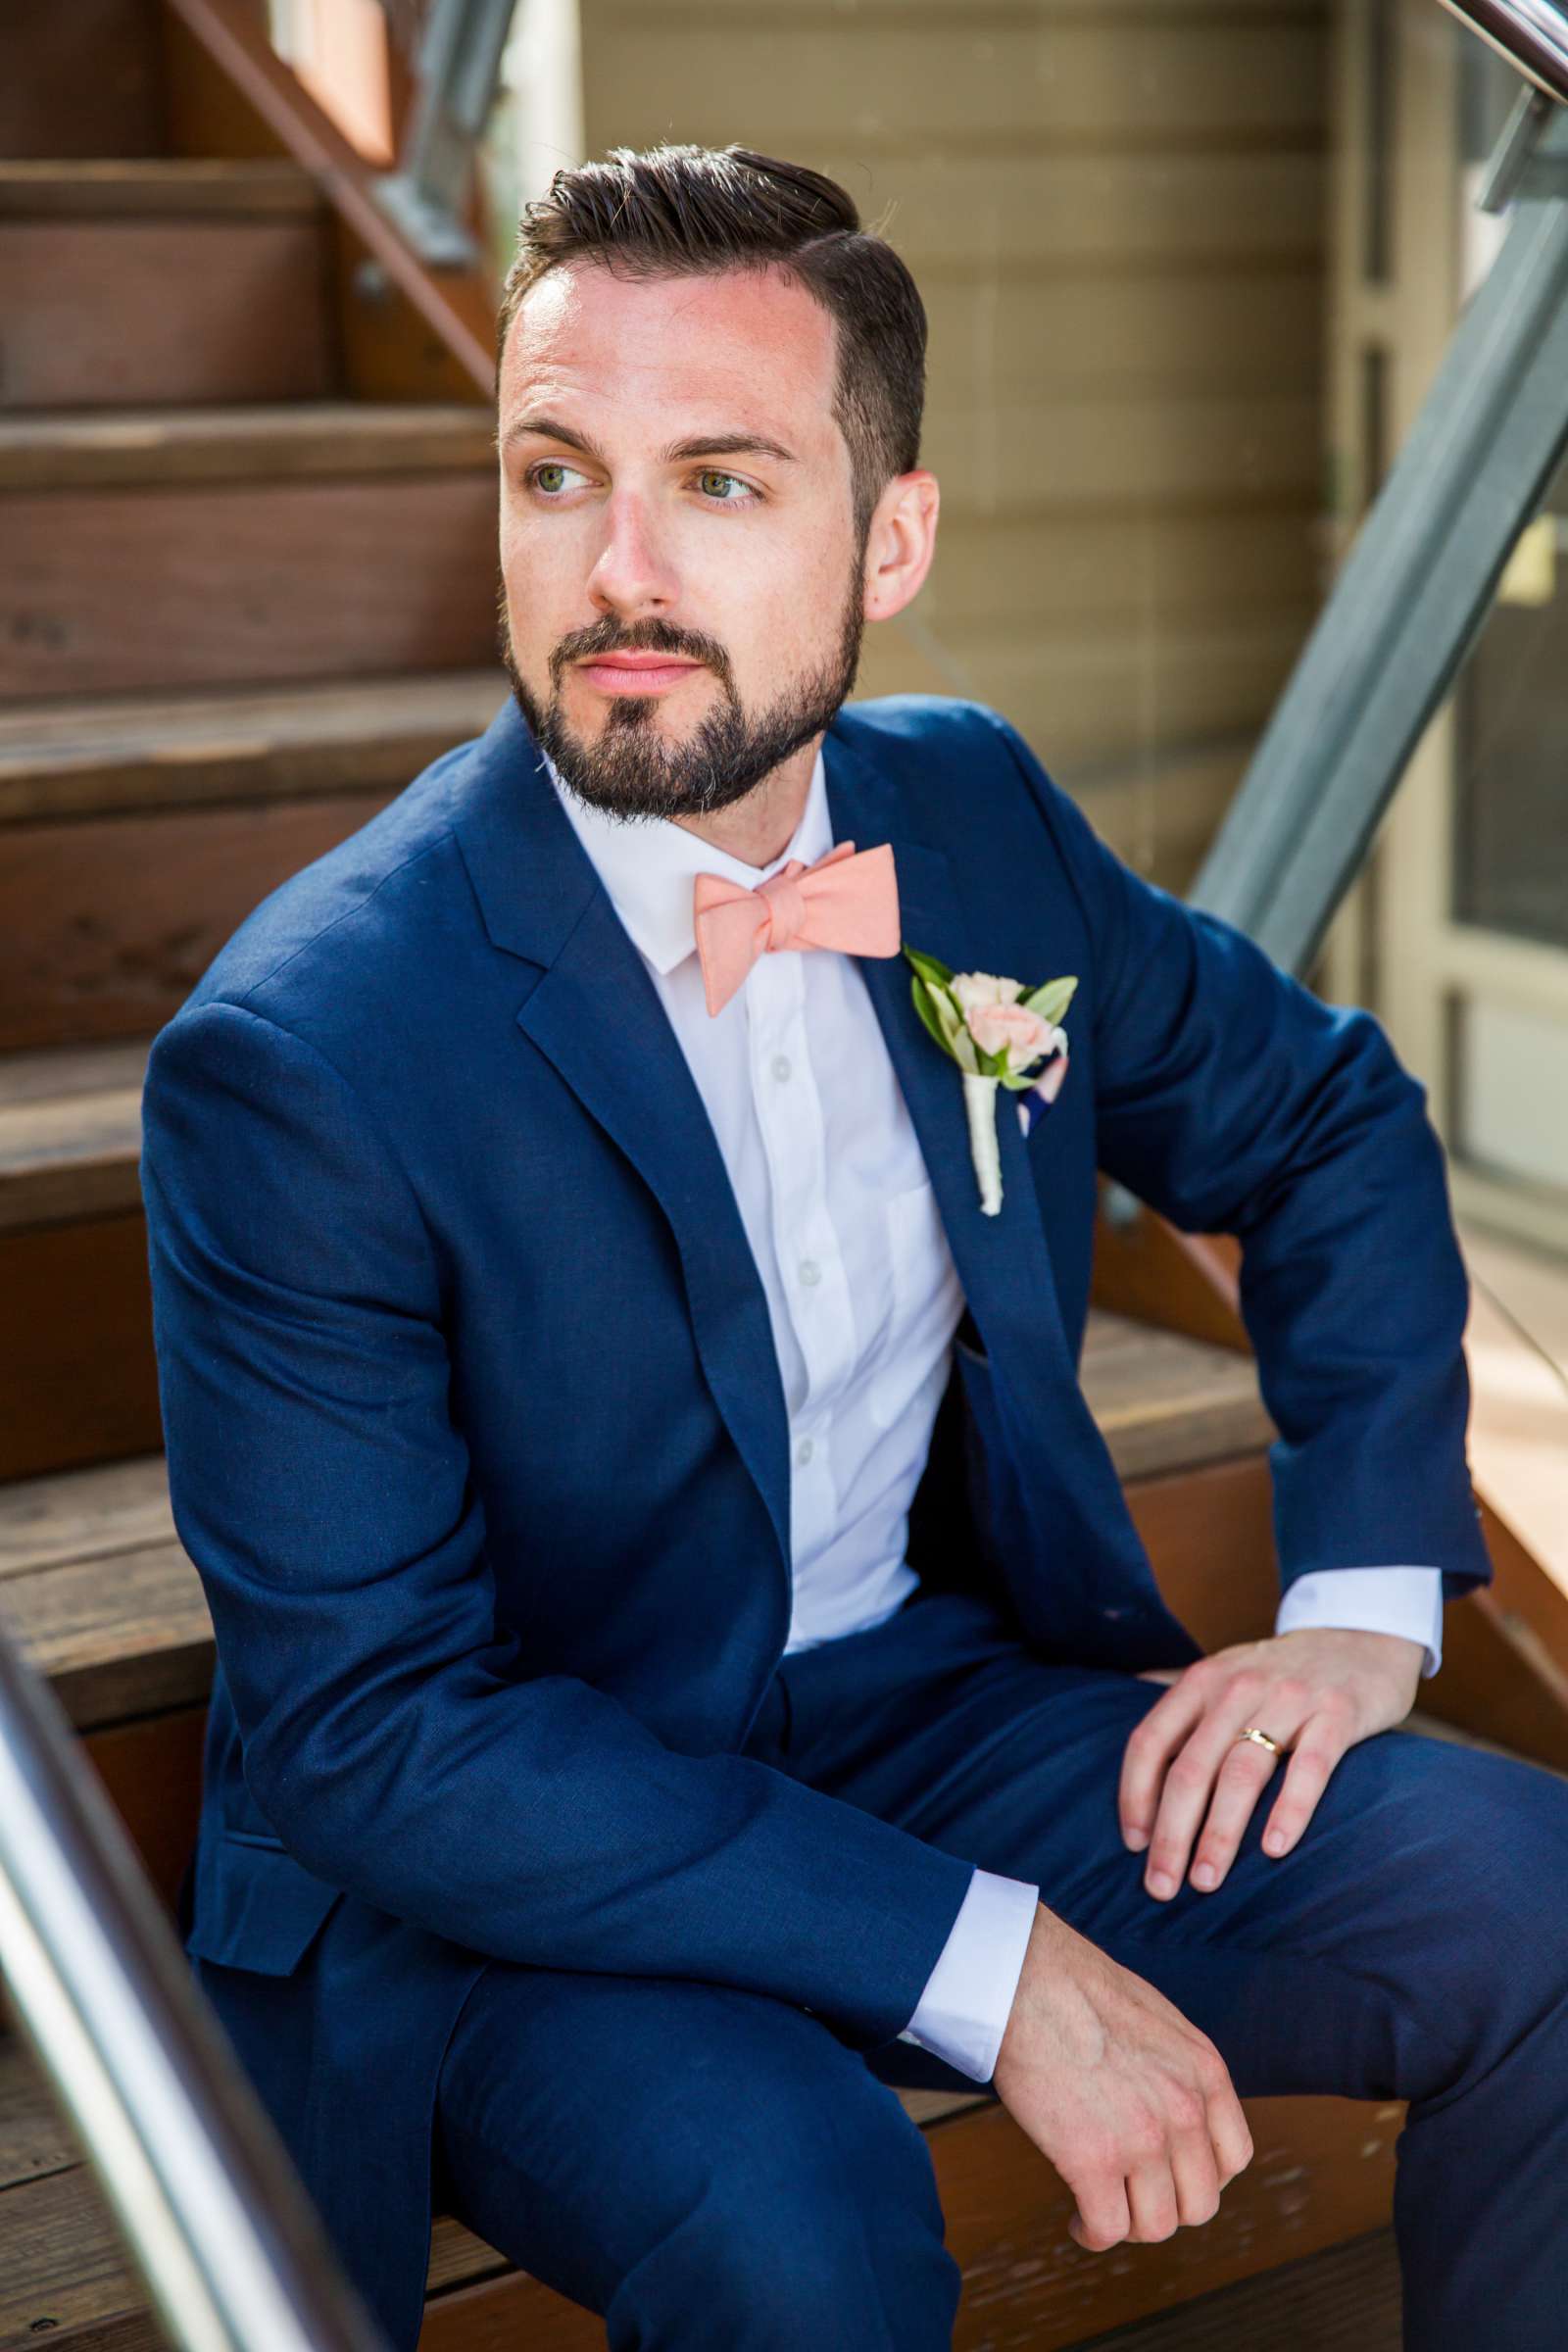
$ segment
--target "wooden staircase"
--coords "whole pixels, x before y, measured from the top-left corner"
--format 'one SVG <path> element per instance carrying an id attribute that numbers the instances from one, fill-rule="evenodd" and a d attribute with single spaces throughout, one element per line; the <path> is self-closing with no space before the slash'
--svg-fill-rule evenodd
<path id="1" fill-rule="evenodd" d="M 496 654 L 495 493 L 484 286 L 429 280 L 375 213 L 363 164 L 267 48 L 247 0 L 71 0 L 0 27 L 0 1615 L 59 1697 L 171 1910 L 195 1827 L 213 1636 L 198 1576 L 174 1534 L 164 1477 L 137 1167 L 146 1044 L 257 901 L 369 816 L 438 754 L 482 730 L 509 690 Z M 1330 2247 L 1382 2263 L 1400 2108 L 1326 2099 L 1249 2101 L 1257 2155 L 1207 2229 L 1095 2258 L 1072 2244 L 1062 2183 L 989 2094 L 901 2093 L 927 2131 L 965 2289 L 957 2345 L 1073 2346 Z M 1164 1333 L 1102 1307 L 1092 1319 L 1084 1377 L 1171 1602 L 1205 1642 L 1268 1629 L 1275 1586 L 1264 1449 L 1273 1434 L 1225 1318 Z M 92 2174 L 17 2031 L 0 2032 L 0 2352 L 38 2341 L 117 2352 L 162 2343 Z M 602 2344 L 602 2328 L 440 2215 L 432 2250 L 423 2352 L 520 2339 L 543 2348 Z"/>

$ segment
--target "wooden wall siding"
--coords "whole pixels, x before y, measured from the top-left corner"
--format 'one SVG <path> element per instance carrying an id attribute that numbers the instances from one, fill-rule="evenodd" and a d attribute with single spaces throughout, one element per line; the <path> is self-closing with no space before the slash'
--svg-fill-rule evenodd
<path id="1" fill-rule="evenodd" d="M 902 620 L 867 632 L 856 694 L 915 691 L 973 696 L 1004 711 L 1128 860 L 1173 889 L 1189 882 L 1316 612 L 1326 137 L 1327 0 L 807 0 L 784 19 L 760 0 L 581 0 L 586 152 L 671 140 L 737 141 L 807 163 L 840 178 L 915 272 L 931 325 L 924 462 L 943 483 L 938 554 L 925 590 Z"/>
<path id="2" fill-rule="evenodd" d="M 94 489 L 16 494 L 3 501 L 7 561 L 0 578 L 0 696 L 37 697 L 478 666 L 496 659 L 496 572 L 474 553 L 494 545 L 496 485 L 489 472 L 179 489 Z"/>

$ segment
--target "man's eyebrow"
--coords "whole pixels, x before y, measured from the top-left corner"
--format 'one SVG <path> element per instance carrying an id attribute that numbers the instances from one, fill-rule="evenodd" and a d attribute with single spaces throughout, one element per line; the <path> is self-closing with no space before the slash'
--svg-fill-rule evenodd
<path id="1" fill-rule="evenodd" d="M 671 444 L 657 454 L 661 464 L 671 464 L 706 456 L 749 454 L 770 456 L 789 463 L 797 462 L 795 453 L 765 436 L 737 432 L 695 436 Z M 517 440 L 532 435 L 548 438 L 575 448 L 604 464 L 604 454 L 586 434 L 572 430 L 555 418 L 543 416 L 515 419 L 507 430 L 501 445 L 504 451 Z"/>

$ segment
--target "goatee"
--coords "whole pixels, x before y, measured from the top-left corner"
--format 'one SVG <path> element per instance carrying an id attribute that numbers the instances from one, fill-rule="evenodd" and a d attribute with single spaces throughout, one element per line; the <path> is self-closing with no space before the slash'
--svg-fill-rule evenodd
<path id="1" fill-rule="evenodd" d="M 864 625 L 861 568 L 856 564 L 835 648 L 819 666 L 790 684 L 766 709 L 753 715 L 742 706 L 724 649 L 709 637 L 655 619 L 625 626 L 611 617 L 557 649 L 551 658 L 552 695 L 543 705 L 523 680 L 512 656 L 503 580 L 498 603 L 500 655 L 521 715 L 567 789 L 588 805 L 624 820 L 709 815 L 741 800 L 795 753 L 825 731 L 854 688 Z M 718 678 L 722 697 L 688 739 L 672 742 L 660 735 L 657 695 L 610 697 L 598 742 L 585 744 L 565 720 L 560 682 L 570 664 L 622 651 L 658 651 L 700 662 Z"/>

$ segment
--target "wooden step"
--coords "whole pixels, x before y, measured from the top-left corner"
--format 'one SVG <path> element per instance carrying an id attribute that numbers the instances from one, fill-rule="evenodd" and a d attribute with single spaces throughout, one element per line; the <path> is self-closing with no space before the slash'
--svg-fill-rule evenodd
<path id="1" fill-rule="evenodd" d="M 100 410 L 133 404 L 320 402 L 340 388 L 329 212 L 309 175 L 290 163 L 155 162 L 0 163 L 0 414 L 49 409 Z"/>
<path id="2" fill-rule="evenodd" d="M 0 702 L 336 680 L 482 667 L 497 662 L 495 468 L 479 463 L 481 435 L 454 430 L 222 435 L 214 410 L 212 436 L 192 435 L 175 453 L 149 412 L 115 453 L 103 441 L 63 448 L 58 419 L 25 451 L 15 419 L 0 422 L 12 467 L 32 464 L 87 473 L 113 457 L 129 470 L 122 484 L 13 492 L 0 498 L 7 562 L 0 573 Z M 190 457 L 217 467 L 261 465 L 275 457 L 279 478 L 207 479 L 177 469 Z M 334 451 L 344 461 L 338 477 L 324 462 Z"/>
<path id="3" fill-rule="evenodd" d="M 511 690 L 501 667 L 226 692 L 63 700 L 0 710 L 0 826 L 45 819 L 118 816 L 236 802 L 279 801 L 358 790 L 396 793 L 445 751 L 484 731 Z"/>
<path id="4" fill-rule="evenodd" d="M 17 708 L 0 714 L 0 1056 L 151 1035 L 172 1015 L 229 935 L 267 894 L 367 821 L 439 755 L 483 732 L 510 691 L 502 671 L 466 670 L 303 691 Z M 14 1096 L 18 1075 L 0 1059 L 0 1120 Z M 0 1227 L 20 1221 L 0 1200 Z M 30 1096 L 41 1091 L 32 1071 L 22 1072 Z"/>
<path id="5" fill-rule="evenodd" d="M 4 66 L 0 73 L 0 156 L 10 158 L 154 157 L 164 145 L 164 111 L 160 84 L 157 13 L 152 0 L 72 0 L 68 8 L 42 0 L 19 7 L 14 0 L 4 11 Z"/>
<path id="6" fill-rule="evenodd" d="M 1207 2295 L 1227 2322 L 1239 2296 L 1255 2318 L 1270 2311 L 1277 2264 L 1281 2312 L 1300 2314 L 1307 2255 L 1359 2239 L 1386 2222 L 1392 2198 L 1393 2145 L 1404 2114 L 1403 2104 L 1305 2098 L 1246 2101 L 1255 2151 L 1251 2165 L 1228 2185 L 1214 2222 L 1157 2244 L 1121 2248 L 1113 2261 L 1084 2253 L 1065 2233 L 1072 2201 L 1054 2170 L 990 2095 L 903 2090 L 896 2094 L 928 2137 L 951 2248 L 964 2275 L 963 2296 L 954 2336 L 956 2352 L 977 2352 L 1004 2339 L 1049 2352 Z M 64 2352 L 166 2352 L 99 2184 L 28 2049 L 14 2035 L 0 2042 L 0 2352 L 18 2352 L 44 2333 Z M 449 2213 L 434 2217 L 421 2352 L 475 2352 L 504 2340 L 568 2352 L 603 2352 L 603 2322 L 519 2272 Z M 1243 2340 L 1187 2334 L 1180 2342 Z M 1345 2264 L 1332 2277 L 1343 2300 Z"/>
<path id="7" fill-rule="evenodd" d="M 67 218 L 119 220 L 133 217 L 205 217 L 227 214 L 243 218 L 315 218 L 325 202 L 311 175 L 289 159 L 169 158 L 114 158 L 94 157 L 21 160 L 0 156 L 0 219 Z"/>
<path id="8" fill-rule="evenodd" d="M 226 941 L 262 899 L 367 823 L 393 797 L 385 788 L 171 810 L 0 829 L 0 1054 L 116 1041 L 153 1034 L 175 1012 Z M 7 1082 L 0 1060 L 0 1101 Z"/>
<path id="9" fill-rule="evenodd" d="M 322 399 L 275 405 L 172 409 L 118 407 L 111 415 L 70 416 L 47 412 L 0 417 L 0 493 L 162 487 L 220 482 L 273 485 L 320 477 L 336 481 L 370 475 L 479 470 L 492 477 L 496 465 L 492 412 L 476 403 L 380 403 Z"/>

